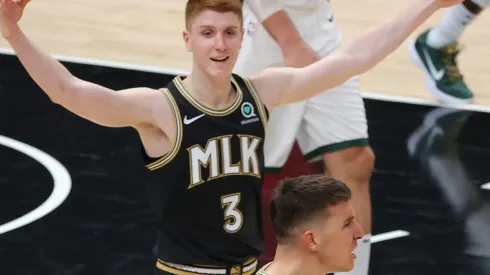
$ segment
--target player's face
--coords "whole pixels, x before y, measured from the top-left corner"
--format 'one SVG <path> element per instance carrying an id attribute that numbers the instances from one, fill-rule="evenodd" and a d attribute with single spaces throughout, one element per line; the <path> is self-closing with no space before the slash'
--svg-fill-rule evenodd
<path id="1" fill-rule="evenodd" d="M 362 230 L 358 224 L 354 219 L 354 212 L 351 201 L 339 203 L 339 204 L 328 209 L 329 213 L 328 217 L 320 222 L 322 224 L 313 232 L 316 245 L 316 255 L 319 261 L 324 266 L 329 268 L 328 272 L 335 272 L 348 271 L 353 269 L 355 256 L 352 251 L 357 247 L 357 240 L 363 236 Z"/>
<path id="2" fill-rule="evenodd" d="M 220 13 L 209 10 L 205 10 L 198 15 L 192 22 L 191 26 L 188 32 L 184 32 L 184 38 L 188 50 L 193 52 L 194 64 L 212 76 L 229 76 L 233 69 L 241 46 L 243 34 L 242 26 L 238 16 L 232 12 L 224 13 Z"/>

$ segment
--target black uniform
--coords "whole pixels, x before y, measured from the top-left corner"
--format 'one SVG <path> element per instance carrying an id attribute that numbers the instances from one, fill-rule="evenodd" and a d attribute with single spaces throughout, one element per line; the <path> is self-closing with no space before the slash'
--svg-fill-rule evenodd
<path id="1" fill-rule="evenodd" d="M 197 102 L 184 88 L 181 77 L 177 77 L 162 91 L 170 100 L 177 124 L 177 134 L 176 143 L 168 154 L 159 159 L 151 159 L 145 155 L 151 179 L 151 202 L 159 217 L 158 240 L 158 261 L 186 265 L 206 265 L 243 264 L 252 257 L 258 257 L 263 250 L 264 243 L 262 223 L 261 198 L 263 163 L 263 146 L 266 121 L 268 117 L 267 111 L 248 80 L 234 74 L 232 84 L 237 92 L 236 100 L 229 108 L 221 110 L 213 110 Z"/>

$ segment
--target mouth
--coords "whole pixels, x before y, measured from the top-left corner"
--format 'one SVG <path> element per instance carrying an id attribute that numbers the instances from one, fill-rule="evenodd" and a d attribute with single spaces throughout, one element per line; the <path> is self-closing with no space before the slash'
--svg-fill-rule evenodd
<path id="1" fill-rule="evenodd" d="M 353 259 L 356 259 L 356 255 L 354 253 L 350 254 L 352 255 Z"/>
<path id="2" fill-rule="evenodd" d="M 228 60 L 229 58 L 229 56 L 225 56 L 227 57 L 223 57 L 211 58 L 210 59 L 215 62 L 224 62 Z"/>

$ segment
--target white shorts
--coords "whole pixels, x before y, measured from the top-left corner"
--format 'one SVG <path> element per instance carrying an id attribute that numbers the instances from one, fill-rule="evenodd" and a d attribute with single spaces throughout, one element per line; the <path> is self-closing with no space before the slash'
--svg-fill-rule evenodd
<path id="1" fill-rule="evenodd" d="M 271 112 L 265 140 L 265 165 L 268 171 L 281 169 L 288 158 L 295 139 L 299 146 L 307 161 L 315 161 L 321 159 L 323 154 L 356 146 L 368 146 L 368 130 L 363 99 L 360 94 L 358 77 L 353 77 L 341 85 L 308 100 L 296 103 L 278 106 Z M 244 7 L 244 40 L 235 69 L 235 73 L 248 76 L 255 75 L 268 67 L 284 67 L 284 61 L 281 50 L 278 45 L 253 15 Z M 287 11 L 306 42 L 322 56 L 326 56 L 341 47 L 341 35 L 334 23 L 327 20 L 332 16 L 323 10 L 315 15 L 318 28 L 313 28 L 310 21 L 300 19 L 302 15 Z"/>

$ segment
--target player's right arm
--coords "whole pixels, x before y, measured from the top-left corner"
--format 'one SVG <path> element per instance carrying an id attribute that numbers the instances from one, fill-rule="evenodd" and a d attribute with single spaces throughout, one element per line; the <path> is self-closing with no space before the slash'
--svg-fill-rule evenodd
<path id="1" fill-rule="evenodd" d="M 31 77 L 49 97 L 52 101 L 64 107 L 74 113 L 97 124 L 110 127 L 122 127 L 155 124 L 153 112 L 152 99 L 159 92 L 146 88 L 137 88 L 119 91 L 115 91 L 80 79 L 74 76 L 59 62 L 33 45 L 25 35 L 17 24 L 20 14 L 15 13 L 21 12 L 27 2 L 16 3 L 11 0 L 0 0 L 0 24 L 2 35 L 9 43 L 15 51 L 17 56 Z"/>

